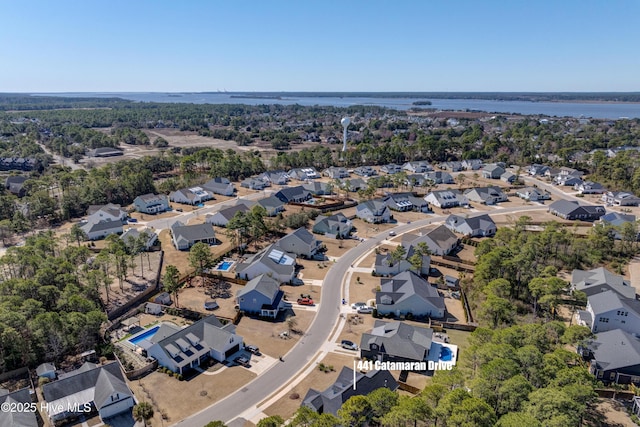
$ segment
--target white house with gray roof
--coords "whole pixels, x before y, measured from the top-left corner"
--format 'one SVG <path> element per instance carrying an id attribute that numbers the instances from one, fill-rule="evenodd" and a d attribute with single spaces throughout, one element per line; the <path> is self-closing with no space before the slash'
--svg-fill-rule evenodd
<path id="1" fill-rule="evenodd" d="M 276 318 L 279 312 L 285 309 L 285 304 L 283 299 L 284 293 L 280 288 L 279 282 L 266 275 L 262 274 L 249 281 L 244 287 L 237 292 L 236 296 L 236 300 L 240 310 L 246 313 L 255 314 L 264 317 Z"/>
<path id="2" fill-rule="evenodd" d="M 605 204 L 611 206 L 638 206 L 640 203 L 640 198 L 631 193 L 627 192 L 608 191 L 603 194 L 602 200 Z"/>
<path id="3" fill-rule="evenodd" d="M 236 334 L 236 327 L 231 323 L 224 325 L 212 314 L 184 328 L 175 327 L 170 331 L 171 324 L 163 323 L 166 328 L 161 335 L 160 328 L 154 336 L 140 343 L 146 349 L 148 356 L 157 360 L 159 365 L 167 368 L 182 375 L 189 370 L 197 367 L 208 358 L 221 362 L 243 349 L 243 338 Z"/>
<path id="4" fill-rule="evenodd" d="M 347 169 L 343 167 L 337 167 L 333 166 L 328 168 L 323 171 L 323 175 L 333 179 L 337 179 L 348 178 L 350 175 Z"/>
<path id="5" fill-rule="evenodd" d="M 440 190 L 430 192 L 424 199 L 431 205 L 444 209 L 455 207 L 468 205 L 468 201 L 467 197 L 457 190 Z"/>
<path id="6" fill-rule="evenodd" d="M 392 163 L 381 166 L 380 171 L 390 175 L 398 173 L 402 171 L 402 167 L 399 165 Z"/>
<path id="7" fill-rule="evenodd" d="M 113 221 L 118 221 L 116 220 L 124 221 L 128 218 L 128 214 L 119 204 L 109 204 L 103 205 L 91 205 L 87 210 L 87 221 L 90 222 Z"/>
<path id="8" fill-rule="evenodd" d="M 282 283 L 291 283 L 295 275 L 296 260 L 296 255 L 292 253 L 288 253 L 275 243 L 256 254 L 250 255 L 242 262 L 238 263 L 235 270 L 238 277 L 245 280 L 250 280 L 260 275 L 264 274 Z"/>
<path id="9" fill-rule="evenodd" d="M 191 187 L 177 190 L 169 194 L 170 201 L 177 203 L 192 205 L 196 205 L 204 202 L 213 199 L 212 193 L 206 190 L 201 187 Z"/>
<path id="10" fill-rule="evenodd" d="M 490 179 L 498 179 L 505 173 L 505 169 L 501 165 L 495 164 L 486 164 L 482 169 L 482 177 Z"/>
<path id="11" fill-rule="evenodd" d="M 52 423 L 57 423 L 70 417 L 82 414 L 83 405 L 91 405 L 97 409 L 101 419 L 106 419 L 130 410 L 135 404 L 133 394 L 125 382 L 119 363 L 113 362 L 99 366 L 87 362 L 80 369 L 52 382 L 42 385 L 42 393 L 47 403 L 46 410 Z M 72 413 L 68 408 L 80 408 L 79 413 Z"/>
<path id="12" fill-rule="evenodd" d="M 237 204 L 242 204 L 246 206 L 250 209 L 254 206 L 258 205 L 262 207 L 266 210 L 267 215 L 271 217 L 275 216 L 279 213 L 284 211 L 285 203 L 280 200 L 274 196 L 270 196 L 256 201 L 245 199 L 239 199 Z"/>
<path id="13" fill-rule="evenodd" d="M 376 200 L 371 200 L 360 203 L 356 208 L 356 216 L 367 222 L 375 224 L 389 222 L 391 215 L 390 211 L 387 205 L 384 201 L 375 199 Z"/>
<path id="14" fill-rule="evenodd" d="M 362 359 L 401 362 L 416 362 L 428 360 L 432 346 L 433 330 L 429 328 L 414 326 L 401 322 L 387 322 L 380 320 L 376 320 L 371 331 L 362 334 L 360 343 L 361 355 Z"/>
<path id="15" fill-rule="evenodd" d="M 267 171 L 257 176 L 257 178 L 269 183 L 269 185 L 285 185 L 289 182 L 290 178 L 286 172 L 282 171 Z"/>
<path id="16" fill-rule="evenodd" d="M 232 196 L 236 190 L 234 185 L 229 179 L 222 177 L 216 177 L 203 184 L 202 187 L 205 190 L 212 193 L 227 196 Z"/>
<path id="17" fill-rule="evenodd" d="M 616 275 L 602 267 L 590 270 L 573 269 L 571 279 L 571 288 L 574 290 L 585 292 L 588 297 L 597 293 L 605 292 L 611 290 L 626 298 L 636 299 L 636 289 L 632 287 L 629 281 L 625 280 L 622 276 Z"/>
<path id="18" fill-rule="evenodd" d="M 520 188 L 516 190 L 516 195 L 521 198 L 528 201 L 536 202 L 540 201 L 549 200 L 551 197 L 549 192 L 533 187 L 523 187 L 525 188 Z"/>
<path id="19" fill-rule="evenodd" d="M 257 190 L 259 191 L 271 185 L 270 183 L 256 178 L 250 177 L 242 181 L 240 185 L 245 188 L 248 188 L 252 190 Z"/>
<path id="20" fill-rule="evenodd" d="M 640 231 L 638 231 L 638 223 L 636 220 L 636 216 L 631 214 L 624 214 L 617 212 L 609 212 L 602 216 L 594 225 L 598 224 L 602 224 L 611 226 L 615 228 L 614 237 L 616 239 L 621 240 L 625 237 L 623 235 L 626 225 L 624 224 L 630 224 L 632 228 L 636 233 L 636 240 L 640 240 Z"/>
<path id="21" fill-rule="evenodd" d="M 188 250 L 196 243 L 201 242 L 209 244 L 212 244 L 216 242 L 215 233 L 212 225 L 208 223 L 189 225 L 184 225 L 181 221 L 176 221 L 171 227 L 171 235 L 174 246 L 179 250 Z"/>
<path id="22" fill-rule="evenodd" d="M 79 225 L 80 227 L 87 236 L 88 240 L 95 240 L 102 239 L 112 234 L 121 234 L 123 231 L 123 224 L 121 220 L 113 220 L 107 219 L 100 221 L 93 219 Z"/>
<path id="23" fill-rule="evenodd" d="M 306 167 L 304 168 L 294 168 L 287 172 L 288 175 L 291 179 L 295 179 L 299 181 L 304 181 L 309 180 L 316 179 L 320 177 L 320 175 L 314 167 Z"/>
<path id="24" fill-rule="evenodd" d="M 133 204 L 136 211 L 142 213 L 151 214 L 155 214 L 167 211 L 169 208 L 169 201 L 167 196 L 163 194 L 154 194 L 151 193 L 135 197 Z"/>
<path id="25" fill-rule="evenodd" d="M 418 243 L 423 242 L 427 245 L 431 254 L 440 256 L 447 255 L 457 248 L 459 241 L 458 237 L 444 225 L 432 225 L 419 230 L 418 229 L 418 234 L 407 234 L 403 235 L 402 245 L 412 245 L 417 247 Z"/>
<path id="26" fill-rule="evenodd" d="M 574 189 L 578 191 L 581 194 L 602 194 L 607 192 L 606 188 L 601 184 L 596 182 L 588 181 L 582 182 L 584 183 L 574 185 Z"/>
<path id="27" fill-rule="evenodd" d="M 425 179 L 435 184 L 454 184 L 455 182 L 452 176 L 448 172 L 444 171 L 431 171 L 433 172 L 428 172 L 424 174 Z"/>
<path id="28" fill-rule="evenodd" d="M 435 318 L 444 318 L 446 310 L 444 300 L 439 294 L 436 287 L 432 286 L 424 279 L 411 271 L 405 271 L 390 278 L 382 278 L 380 284 L 380 291 L 376 292 L 376 307 L 379 315 L 384 315 L 391 314 L 397 316 L 412 314 L 417 317 L 421 316 Z"/>
<path id="29" fill-rule="evenodd" d="M 328 237 L 336 237 L 345 238 L 350 234 L 354 227 L 351 221 L 342 213 L 329 216 L 323 216 L 321 215 L 316 218 L 312 231 L 318 234 L 324 235 Z"/>
<path id="30" fill-rule="evenodd" d="M 580 310 L 578 313 L 578 320 L 579 324 L 589 327 L 593 333 L 598 333 L 616 329 L 621 329 L 633 334 L 640 334 L 640 301 L 634 299 L 626 298 L 613 290 L 596 293 L 588 297 L 586 310 Z"/>
<path id="31" fill-rule="evenodd" d="M 466 159 L 462 161 L 462 165 L 464 169 L 469 170 L 478 170 L 482 168 L 483 166 L 483 161 L 480 159 Z"/>
<path id="32" fill-rule="evenodd" d="M 158 239 L 158 236 L 156 232 L 150 228 L 146 227 L 140 229 L 131 227 L 124 231 L 120 238 L 124 242 L 127 247 L 131 248 L 135 247 L 136 242 L 140 239 L 144 232 L 146 236 L 144 243 L 144 250 L 148 250 L 155 245 Z"/>
<path id="33" fill-rule="evenodd" d="M 206 216 L 205 222 L 212 224 L 217 226 L 226 227 L 230 220 L 239 212 L 245 214 L 250 210 L 246 205 L 242 204 L 238 204 L 220 210 L 212 214 Z"/>
<path id="34" fill-rule="evenodd" d="M 508 201 L 507 195 L 498 187 L 479 187 L 477 188 L 469 189 L 464 192 L 465 197 L 470 201 L 484 204 L 489 205 L 493 205 L 500 202 L 504 202 Z"/>
<path id="35" fill-rule="evenodd" d="M 411 162 L 407 162 L 403 164 L 402 169 L 408 172 L 413 173 L 422 174 L 433 170 L 433 168 L 428 162 L 424 161 L 413 161 Z"/>
<path id="36" fill-rule="evenodd" d="M 306 182 L 301 186 L 315 196 L 329 195 L 332 194 L 331 186 L 325 182 L 314 181 L 312 182 Z"/>
<path id="37" fill-rule="evenodd" d="M 454 232 L 470 237 L 486 237 L 495 235 L 497 228 L 495 223 L 489 215 L 485 214 L 481 215 L 469 217 L 464 217 L 456 215 L 451 215 L 445 219 L 445 226 Z"/>
<path id="38" fill-rule="evenodd" d="M 357 167 L 354 171 L 355 174 L 364 177 L 369 177 L 374 176 L 378 174 L 377 171 L 370 166 L 366 165 L 368 166 L 363 166 Z"/>
<path id="39" fill-rule="evenodd" d="M 292 253 L 305 258 L 312 258 L 322 246 L 322 242 L 316 239 L 314 235 L 305 228 L 301 227 L 281 238 L 277 243 L 280 248 L 287 252 Z"/>

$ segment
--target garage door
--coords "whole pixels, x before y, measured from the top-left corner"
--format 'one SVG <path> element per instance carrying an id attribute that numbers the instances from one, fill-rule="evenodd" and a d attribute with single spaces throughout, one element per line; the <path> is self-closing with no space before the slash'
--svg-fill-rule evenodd
<path id="1" fill-rule="evenodd" d="M 236 345 L 227 351 L 225 353 L 225 358 L 227 358 L 240 350 L 240 344 L 238 344 Z"/>

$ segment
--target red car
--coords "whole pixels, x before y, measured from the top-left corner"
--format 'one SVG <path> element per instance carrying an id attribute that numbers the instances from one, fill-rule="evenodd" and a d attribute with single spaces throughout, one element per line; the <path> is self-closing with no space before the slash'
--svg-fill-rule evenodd
<path id="1" fill-rule="evenodd" d="M 314 301 L 310 298 L 299 298 L 297 301 L 298 304 L 303 305 L 307 305 L 312 306 L 314 305 Z"/>

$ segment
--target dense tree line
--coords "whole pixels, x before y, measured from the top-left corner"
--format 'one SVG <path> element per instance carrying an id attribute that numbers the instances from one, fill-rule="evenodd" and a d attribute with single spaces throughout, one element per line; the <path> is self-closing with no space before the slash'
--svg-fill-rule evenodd
<path id="1" fill-rule="evenodd" d="M 95 348 L 99 341 L 100 326 L 106 319 L 100 307 L 97 282 L 90 277 L 95 274 L 86 266 L 90 253 L 86 247 L 70 245 L 63 247 L 50 231 L 27 238 L 24 246 L 9 248 L 4 256 L 0 257 L 0 296 L 0 372 L 24 366 L 33 366 L 45 360 L 59 361 L 66 355 Z"/>

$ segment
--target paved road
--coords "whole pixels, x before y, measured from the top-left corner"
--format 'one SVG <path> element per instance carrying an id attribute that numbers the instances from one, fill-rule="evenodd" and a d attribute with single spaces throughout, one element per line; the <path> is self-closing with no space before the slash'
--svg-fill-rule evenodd
<path id="1" fill-rule="evenodd" d="M 342 282 L 347 270 L 358 258 L 379 245 L 389 232 L 384 232 L 360 244 L 338 259 L 327 272 L 322 289 L 321 301 L 316 315 L 305 336 L 284 357 L 284 362 L 275 365 L 241 389 L 202 411 L 176 424 L 180 427 L 201 427 L 213 420 L 231 421 L 245 411 L 257 405 L 281 387 L 287 380 L 296 375 L 320 350 L 329 337 L 331 332 L 339 320 L 340 304 L 342 297 Z M 393 230 L 398 234 L 410 231 L 444 219 L 444 216 L 432 216 L 425 219 L 398 226 Z M 497 209 L 488 213 L 493 214 L 507 214 L 537 210 L 546 210 L 546 206 L 524 206 L 505 209 Z M 471 216 L 478 216 L 487 212 L 471 213 Z"/>

